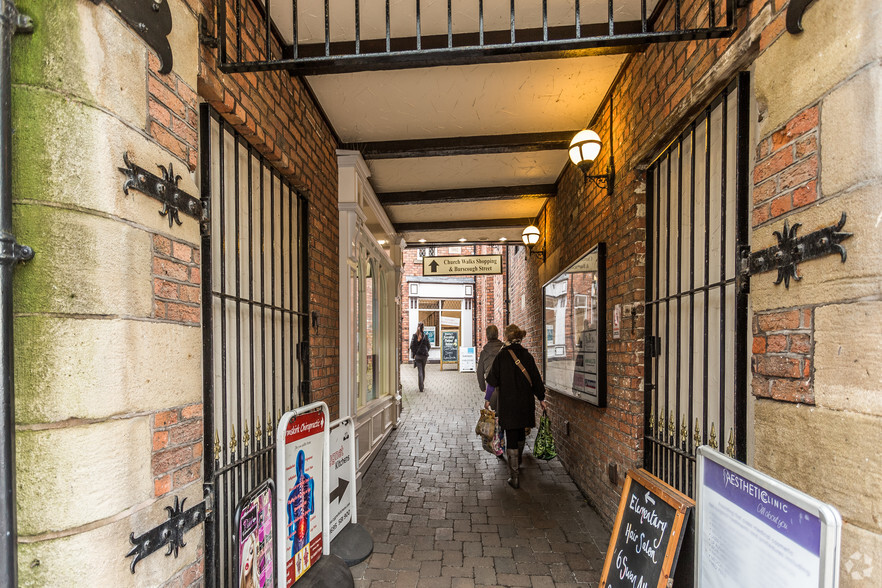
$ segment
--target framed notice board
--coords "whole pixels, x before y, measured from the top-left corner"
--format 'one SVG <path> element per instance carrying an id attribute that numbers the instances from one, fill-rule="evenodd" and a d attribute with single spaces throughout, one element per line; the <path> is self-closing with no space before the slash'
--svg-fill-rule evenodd
<path id="1" fill-rule="evenodd" d="M 666 588 L 674 570 L 682 542 L 684 527 L 695 504 L 691 499 L 643 469 L 629 471 L 626 478 L 601 577 L 600 588 L 611 588 L 644 586 L 648 588 Z"/>
<path id="2" fill-rule="evenodd" d="M 444 364 L 451 363 L 456 364 L 458 369 L 459 359 L 458 353 L 459 351 L 459 330 L 441 330 L 441 369 L 444 370 Z"/>

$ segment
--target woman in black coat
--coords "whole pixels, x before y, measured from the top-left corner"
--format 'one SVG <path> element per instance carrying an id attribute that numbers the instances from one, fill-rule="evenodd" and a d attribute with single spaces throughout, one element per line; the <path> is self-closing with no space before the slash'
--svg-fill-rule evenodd
<path id="1" fill-rule="evenodd" d="M 525 443 L 525 427 L 535 427 L 535 399 L 539 399 L 541 408 L 546 410 L 545 395 L 545 388 L 533 356 L 520 344 L 526 332 L 513 324 L 505 328 L 506 345 L 496 356 L 486 382 L 499 389 L 497 414 L 500 426 L 505 432 L 507 453 L 510 476 L 508 483 L 515 488 L 519 488 L 519 468 Z"/>
<path id="2" fill-rule="evenodd" d="M 420 392 L 424 392 L 425 368 L 431 346 L 431 344 L 427 336 L 424 332 L 424 324 L 419 322 L 416 331 L 411 338 L 410 349 L 414 361 L 414 365 L 418 372 L 418 386 Z"/>

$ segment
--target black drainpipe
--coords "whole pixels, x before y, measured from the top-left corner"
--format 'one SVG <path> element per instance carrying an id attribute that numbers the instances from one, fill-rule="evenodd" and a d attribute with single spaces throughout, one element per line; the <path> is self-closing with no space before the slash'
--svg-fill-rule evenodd
<path id="1" fill-rule="evenodd" d="M 0 583 L 4 586 L 17 586 L 17 519 L 16 515 L 14 382 L 13 375 L 13 322 L 12 283 L 14 263 L 31 259 L 34 252 L 28 247 L 18 245 L 12 233 L 11 152 L 11 52 L 13 35 L 18 32 L 31 32 L 33 27 L 30 17 L 19 14 L 12 0 L 0 0 L 0 108 L 0 334 L 0 396 L 0 440 L 0 528 Z"/>

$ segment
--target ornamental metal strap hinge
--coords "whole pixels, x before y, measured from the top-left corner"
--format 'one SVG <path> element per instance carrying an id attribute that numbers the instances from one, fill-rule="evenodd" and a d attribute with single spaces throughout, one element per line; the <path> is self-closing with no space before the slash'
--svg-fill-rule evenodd
<path id="1" fill-rule="evenodd" d="M 803 32 L 802 22 L 802 18 L 808 7 L 814 0 L 790 0 L 787 10 L 786 19 L 786 26 L 787 30 L 790 34 L 795 35 Z"/>
<path id="2" fill-rule="evenodd" d="M 738 275 L 739 289 L 744 292 L 749 291 L 749 276 L 777 269 L 778 274 L 774 284 L 779 284 L 783 281 L 788 290 L 791 278 L 796 281 L 803 279 L 797 272 L 797 264 L 813 259 L 836 253 L 840 255 L 842 264 L 847 260 L 847 251 L 840 243 L 853 235 L 850 233 L 841 231 L 846 222 L 847 214 L 843 212 L 838 223 L 818 230 L 801 237 L 796 237 L 796 233 L 801 224 L 796 222 L 791 228 L 785 220 L 783 232 L 773 231 L 779 244 L 759 251 L 751 253 L 748 246 L 739 251 L 740 265 Z"/>
<path id="3" fill-rule="evenodd" d="M 179 554 L 179 549 L 186 546 L 183 535 L 188 531 L 211 517 L 210 505 L 213 497 L 211 486 L 206 484 L 205 489 L 206 496 L 203 501 L 187 510 L 183 510 L 186 499 L 181 500 L 176 496 L 174 500 L 174 505 L 164 507 L 168 512 L 168 520 L 149 531 L 137 537 L 131 532 L 129 540 L 134 545 L 125 557 L 133 557 L 130 566 L 130 571 L 134 575 L 136 565 L 139 561 L 167 545 L 166 557 L 173 554 L 177 558 Z"/>
<path id="4" fill-rule="evenodd" d="M 173 61 L 171 47 L 167 37 L 172 29 L 172 16 L 167 0 L 91 0 L 96 6 L 103 1 L 110 5 L 120 16 L 157 54 L 161 62 L 160 74 L 167 74 L 172 71 Z"/>
<path id="5" fill-rule="evenodd" d="M 179 217 L 179 212 L 183 212 L 204 224 L 208 219 L 208 212 L 201 201 L 178 188 L 181 176 L 174 174 L 173 165 L 169 164 L 168 169 L 161 165 L 156 165 L 162 171 L 162 177 L 157 176 L 129 161 L 127 151 L 124 155 L 125 168 L 117 168 L 127 177 L 123 187 L 124 194 L 128 195 L 130 188 L 137 190 L 163 203 L 163 208 L 158 212 L 162 216 L 168 216 L 169 228 L 173 228 L 173 223 L 183 224 Z"/>

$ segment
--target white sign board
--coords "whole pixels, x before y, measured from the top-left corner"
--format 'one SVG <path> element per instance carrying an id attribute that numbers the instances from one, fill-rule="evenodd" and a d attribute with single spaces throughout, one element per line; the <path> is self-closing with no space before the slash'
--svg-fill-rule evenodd
<path id="1" fill-rule="evenodd" d="M 476 347 L 460 347 L 460 372 L 476 372 Z"/>
<path id="2" fill-rule="evenodd" d="M 495 275 L 502 274 L 502 254 L 492 254 L 490 255 L 456 256 L 423 256 L 423 276 L 474 275 Z"/>
<path id="3" fill-rule="evenodd" d="M 351 522 L 356 522 L 356 478 L 357 460 L 355 450 L 355 428 L 352 419 L 346 418 L 333 422 L 330 427 L 329 452 L 329 540 L 333 540 L 345 526 Z"/>
<path id="4" fill-rule="evenodd" d="M 277 448 L 277 471 L 276 475 L 277 503 L 281 532 L 277 545 L 280 568 L 278 572 L 279 587 L 289 588 L 325 553 L 329 552 L 329 541 L 326 542 L 328 523 L 327 494 L 328 464 L 328 408 L 322 401 L 284 414 L 281 419 L 276 436 Z"/>
<path id="5" fill-rule="evenodd" d="M 703 445 L 698 449 L 697 488 L 696 564 L 695 585 L 731 588 L 833 588 L 838 586 L 840 551 L 841 517 L 835 508 Z"/>

